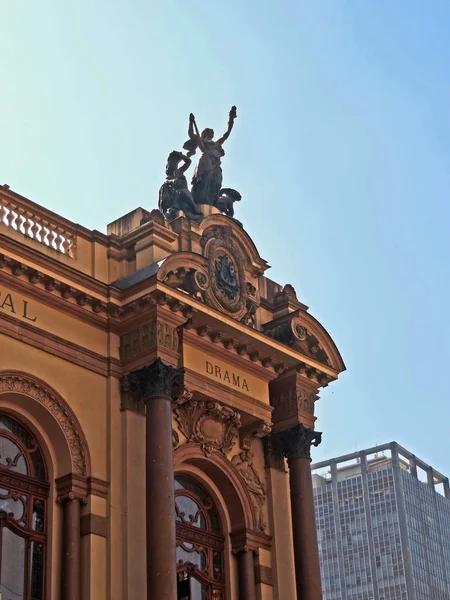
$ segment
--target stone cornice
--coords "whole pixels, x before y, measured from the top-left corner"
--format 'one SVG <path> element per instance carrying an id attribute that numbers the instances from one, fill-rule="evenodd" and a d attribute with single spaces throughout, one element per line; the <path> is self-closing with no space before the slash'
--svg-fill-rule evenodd
<path id="1" fill-rule="evenodd" d="M 31 324 L 19 320 L 7 314 L 2 314 L 0 321 L 0 333 L 24 342 L 31 346 L 39 349 L 91 371 L 106 377 L 111 375 L 119 377 L 121 373 L 121 368 L 120 361 L 112 357 L 106 357 L 84 347 L 64 339 L 44 330 L 38 328 Z"/>
<path id="2" fill-rule="evenodd" d="M 63 502 L 67 500 L 78 499 L 86 503 L 88 495 L 94 495 L 106 499 L 108 495 L 109 482 L 97 478 L 89 477 L 86 478 L 74 473 L 70 473 L 55 480 L 57 492 L 57 497 L 59 502 Z"/>

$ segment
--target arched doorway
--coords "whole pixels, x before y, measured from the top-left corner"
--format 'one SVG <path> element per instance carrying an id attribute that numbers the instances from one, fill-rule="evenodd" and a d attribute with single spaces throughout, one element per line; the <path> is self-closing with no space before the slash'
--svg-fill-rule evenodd
<path id="1" fill-rule="evenodd" d="M 47 505 L 49 488 L 47 471 L 41 450 L 35 438 L 20 422 L 8 415 L 0 413 L 0 591 L 2 600 L 44 600 L 44 580 L 47 538 Z"/>
<path id="2" fill-rule="evenodd" d="M 215 506 L 211 497 L 197 481 L 191 477 L 179 474 L 175 479 L 175 497 L 178 583 L 178 600 L 224 600 L 225 596 L 224 569 L 224 552 L 225 540 L 221 523 Z"/>

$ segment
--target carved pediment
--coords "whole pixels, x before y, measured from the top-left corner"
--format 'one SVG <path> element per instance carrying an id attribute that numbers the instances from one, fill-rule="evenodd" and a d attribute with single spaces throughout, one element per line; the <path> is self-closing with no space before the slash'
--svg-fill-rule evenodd
<path id="1" fill-rule="evenodd" d="M 256 327 L 256 316 L 259 305 L 259 294 L 257 289 L 258 277 L 266 267 L 266 262 L 261 260 L 247 234 L 237 225 L 227 219 L 224 223 L 219 224 L 206 218 L 202 224 L 203 231 L 199 239 L 200 253 L 180 252 L 167 257 L 158 274 L 158 279 L 170 286 L 184 291 L 218 311 L 227 313 L 249 327 Z"/>
<path id="2" fill-rule="evenodd" d="M 303 320 L 298 315 L 300 311 L 296 311 L 263 325 L 263 329 L 266 335 L 291 347 L 297 351 L 327 366 L 330 366 L 330 361 L 327 353 L 316 336 L 310 331 Z"/>

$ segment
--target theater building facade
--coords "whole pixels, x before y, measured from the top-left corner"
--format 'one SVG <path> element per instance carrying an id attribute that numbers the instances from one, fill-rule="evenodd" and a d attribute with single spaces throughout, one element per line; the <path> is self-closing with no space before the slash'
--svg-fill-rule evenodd
<path id="1" fill-rule="evenodd" d="M 209 600 L 318 600 L 322 597 L 310 467 L 311 447 L 321 441 L 315 429 L 314 408 L 320 389 L 336 379 L 345 366 L 331 337 L 297 297 L 292 285 L 280 285 L 265 277 L 268 266 L 241 224 L 212 206 L 198 223 L 180 213 L 168 220 L 159 210 L 147 211 L 140 208 L 108 225 L 107 235 L 73 223 L 3 186 L 0 194 L 0 600 Z"/>

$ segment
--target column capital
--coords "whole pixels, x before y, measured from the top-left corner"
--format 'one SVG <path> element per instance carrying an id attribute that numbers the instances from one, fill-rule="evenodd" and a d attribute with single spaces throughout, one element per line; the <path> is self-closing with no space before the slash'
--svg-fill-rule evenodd
<path id="1" fill-rule="evenodd" d="M 146 403 L 153 397 L 157 397 L 166 396 L 171 398 L 172 394 L 172 389 L 174 386 L 178 387 L 183 385 L 184 377 L 184 369 L 174 367 L 165 363 L 158 357 L 153 363 L 138 370 L 128 374 L 127 378 L 130 389 L 139 393 L 143 402 Z"/>
<path id="2" fill-rule="evenodd" d="M 89 487 L 87 478 L 78 475 L 73 473 L 69 473 L 55 480 L 57 493 L 57 501 L 61 503 L 75 499 L 87 504 L 87 497 L 89 493 Z"/>
<path id="3" fill-rule="evenodd" d="M 301 423 L 290 429 L 275 434 L 276 439 L 279 440 L 283 455 L 289 460 L 300 458 L 306 458 L 311 459 L 311 446 L 317 446 L 321 443 L 322 437 L 322 433 L 306 427 Z"/>

